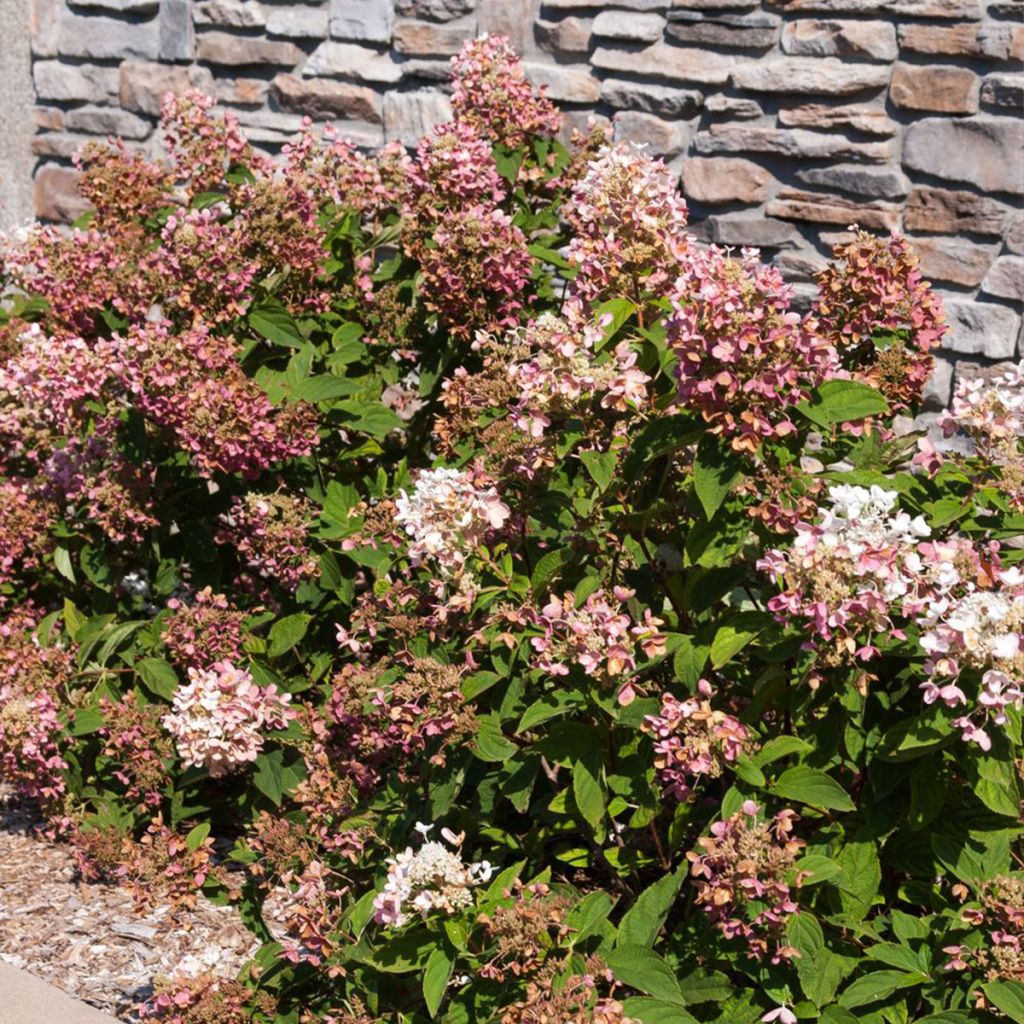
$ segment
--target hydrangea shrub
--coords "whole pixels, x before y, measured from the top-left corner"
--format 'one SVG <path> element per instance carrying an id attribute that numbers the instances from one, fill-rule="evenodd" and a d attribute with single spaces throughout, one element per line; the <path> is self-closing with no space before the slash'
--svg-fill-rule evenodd
<path id="1" fill-rule="evenodd" d="M 71 845 L 84 878 L 130 886 L 140 906 L 192 907 L 200 896 L 235 904 L 262 946 L 242 974 L 160 978 L 140 1014 L 168 1024 L 701 1024 L 1024 1021 L 1024 879 L 1020 847 L 1024 625 L 1024 368 L 962 384 L 933 441 L 903 429 L 919 405 L 945 318 L 906 241 L 856 232 L 837 247 L 808 312 L 759 253 L 702 246 L 687 233 L 687 207 L 665 166 L 596 129 L 563 145 L 558 114 L 501 38 L 482 37 L 453 59 L 453 118 L 414 147 L 367 153 L 308 126 L 275 163 L 254 151 L 234 119 L 197 94 L 166 100 L 167 160 L 155 163 L 112 143 L 81 155 L 82 189 L 95 210 L 70 232 L 40 226 L 3 243 L 0 353 L 0 776 L 38 807 L 48 836 Z"/>

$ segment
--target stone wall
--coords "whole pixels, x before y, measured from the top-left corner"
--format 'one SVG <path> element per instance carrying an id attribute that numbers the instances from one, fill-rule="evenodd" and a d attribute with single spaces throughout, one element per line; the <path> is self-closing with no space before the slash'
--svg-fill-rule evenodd
<path id="1" fill-rule="evenodd" d="M 37 99 L 35 202 L 39 217 L 65 220 L 79 208 L 69 156 L 89 135 L 119 134 L 144 146 L 155 146 L 154 123 L 164 90 L 200 86 L 234 109 L 254 140 L 273 150 L 295 130 L 303 114 L 336 121 L 344 132 L 368 147 L 393 138 L 409 143 L 448 113 L 445 86 L 448 59 L 465 40 L 485 30 L 509 35 L 524 55 L 531 78 L 545 84 L 576 126 L 593 114 L 611 119 L 619 136 L 645 144 L 679 170 L 698 234 L 725 245 L 759 245 L 807 293 L 812 275 L 853 220 L 877 232 L 899 227 L 915 241 L 927 275 L 943 289 L 953 329 L 929 401 L 944 405 L 954 369 L 970 373 L 972 364 L 1022 355 L 1021 314 L 1024 297 L 1024 22 L 1024 0 L 560 0 L 34 0 L 32 73 Z"/>

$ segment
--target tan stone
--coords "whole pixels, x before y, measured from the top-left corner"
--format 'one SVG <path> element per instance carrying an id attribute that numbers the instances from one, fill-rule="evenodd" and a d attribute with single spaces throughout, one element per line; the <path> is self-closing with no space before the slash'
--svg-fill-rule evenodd
<path id="1" fill-rule="evenodd" d="M 727 55 L 689 47 L 670 46 L 663 43 L 656 43 L 640 51 L 606 48 L 597 48 L 590 61 L 594 67 L 603 70 L 623 72 L 632 75 L 647 75 L 669 80 L 722 85 L 726 84 L 730 75 L 745 60 L 734 55 Z"/>
<path id="2" fill-rule="evenodd" d="M 773 0 L 774 5 L 783 7 L 790 12 L 822 12 L 832 14 L 844 13 L 861 14 L 887 14 L 908 15 L 917 17 L 978 19 L 982 17 L 981 0 Z"/>
<path id="3" fill-rule="evenodd" d="M 783 30 L 782 49 L 786 54 L 816 56 L 854 56 L 889 62 L 895 60 L 898 54 L 896 29 L 890 22 L 876 21 L 843 21 L 808 19 L 788 23 Z"/>
<path id="4" fill-rule="evenodd" d="M 305 58 L 305 53 L 293 43 L 284 41 L 272 41 L 264 38 L 235 35 L 226 32 L 212 31 L 197 35 L 197 47 L 198 57 L 201 61 L 226 66 L 268 65 L 295 66 Z"/>
<path id="5" fill-rule="evenodd" d="M 684 123 L 677 121 L 672 122 L 663 120 L 651 114 L 633 111 L 624 111 L 614 115 L 613 122 L 616 141 L 627 141 L 645 147 L 651 156 L 673 157 L 683 150 L 689 141 L 689 127 Z"/>
<path id="6" fill-rule="evenodd" d="M 979 79 L 971 70 L 953 67 L 923 66 L 900 63 L 894 67 L 889 95 L 894 105 L 905 109 L 965 114 L 977 112 L 979 104 Z"/>
<path id="7" fill-rule="evenodd" d="M 290 73 L 279 73 L 271 83 L 271 92 L 281 109 L 288 112 L 310 116 L 315 119 L 327 120 L 341 117 L 381 124 L 383 119 L 381 96 L 375 91 L 365 86 L 336 81 L 303 79 Z"/>
<path id="8" fill-rule="evenodd" d="M 40 107 L 35 110 L 35 124 L 38 129 L 44 131 L 58 131 L 63 129 L 64 125 L 64 113 L 61 109 Z"/>
<path id="9" fill-rule="evenodd" d="M 1008 23 L 989 22 L 979 25 L 966 24 L 951 26 L 908 24 L 900 27 L 899 38 L 902 50 L 927 55 L 947 55 L 963 57 L 1023 60 L 1024 56 L 1024 26 Z"/>
<path id="10" fill-rule="evenodd" d="M 971 193 L 931 187 L 915 187 L 907 199 L 904 216 L 904 223 L 907 231 L 952 234 L 967 232 L 998 236 L 1002 235 L 1007 220 L 1012 211 L 1011 207 L 989 198 Z"/>
<path id="11" fill-rule="evenodd" d="M 405 20 L 401 20 L 395 23 L 393 30 L 394 47 L 397 53 L 421 56 L 451 56 L 458 52 L 464 42 L 475 35 L 475 24 L 437 24 Z"/>
<path id="12" fill-rule="evenodd" d="M 583 56 L 589 52 L 591 36 L 591 21 L 574 16 L 570 16 L 556 22 L 539 19 L 534 24 L 535 36 L 540 46 L 548 52 L 572 56 Z"/>
<path id="13" fill-rule="evenodd" d="M 769 216 L 787 220 L 846 225 L 856 223 L 865 228 L 879 230 L 893 230 L 899 222 L 900 206 L 888 203 L 852 200 L 826 194 L 787 190 L 780 193 L 766 205 L 765 210 Z"/>
<path id="14" fill-rule="evenodd" d="M 713 204 L 737 201 L 747 203 L 761 202 L 768 195 L 775 180 L 770 172 L 757 164 L 741 158 L 722 157 L 718 158 L 691 157 L 684 164 L 682 174 L 683 191 L 686 198 Z"/>
<path id="15" fill-rule="evenodd" d="M 821 104 L 806 104 L 795 108 L 781 109 L 778 114 L 780 123 L 788 127 L 803 127 L 827 130 L 838 128 L 847 128 L 872 135 L 886 137 L 894 135 L 899 125 L 887 115 L 883 109 L 871 108 L 859 105 L 847 105 L 834 107 Z"/>
<path id="16" fill-rule="evenodd" d="M 209 94 L 214 90 L 214 77 L 208 69 L 197 66 L 189 67 L 148 62 L 138 62 L 126 61 L 119 66 L 119 100 L 122 108 L 158 117 L 164 96 L 169 92 L 181 94 L 191 89 L 199 89 Z"/>
<path id="17" fill-rule="evenodd" d="M 960 239 L 950 238 L 922 237 L 910 239 L 913 251 L 920 261 L 921 271 L 928 280 L 974 288 L 979 285 L 992 264 L 997 250 L 995 246 L 980 246 Z"/>
<path id="18" fill-rule="evenodd" d="M 816 95 L 843 95 L 884 88 L 889 82 L 889 68 L 871 65 L 848 63 L 835 58 L 784 57 L 744 66 L 731 71 L 731 83 L 736 87 L 757 92 L 786 93 L 808 93 Z"/>
<path id="19" fill-rule="evenodd" d="M 425 89 L 408 92 L 388 91 L 384 97 L 384 121 L 386 142 L 396 140 L 407 146 L 414 146 L 423 136 L 431 134 L 437 125 L 452 120 L 452 110 L 450 102 L 446 95 L 435 89 Z"/>
<path id="20" fill-rule="evenodd" d="M 65 222 L 73 221 L 87 211 L 89 205 L 77 190 L 78 173 L 69 168 L 52 165 L 45 165 L 37 172 L 35 178 L 35 205 L 37 217 L 42 220 Z"/>
<path id="21" fill-rule="evenodd" d="M 255 78 L 229 78 L 217 77 L 216 82 L 216 93 L 219 100 L 233 106 L 260 106 L 265 102 L 270 90 L 270 83 L 263 79 Z"/>

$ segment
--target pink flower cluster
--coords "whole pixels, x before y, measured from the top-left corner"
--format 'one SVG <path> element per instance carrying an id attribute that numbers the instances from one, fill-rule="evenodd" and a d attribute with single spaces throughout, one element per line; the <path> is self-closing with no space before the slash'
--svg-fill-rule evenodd
<path id="1" fill-rule="evenodd" d="M 395 523 L 409 538 L 409 558 L 414 566 L 427 565 L 436 566 L 444 576 L 451 578 L 464 574 L 467 560 L 485 541 L 491 531 L 500 529 L 510 517 L 510 510 L 501 500 L 495 488 L 473 472 L 441 467 L 418 473 L 411 494 L 403 489 L 395 503 Z"/>
<path id="2" fill-rule="evenodd" d="M 385 927 L 401 927 L 416 913 L 425 919 L 434 909 L 450 915 L 472 905 L 472 888 L 490 879 L 492 870 L 488 861 L 466 864 L 457 852 L 463 838 L 443 828 L 442 836 L 455 850 L 451 850 L 438 841 L 424 841 L 416 852 L 410 847 L 389 860 L 388 874 L 384 886 L 374 899 L 374 919 Z M 425 839 L 433 826 L 418 825 L 417 829 Z"/>
<path id="3" fill-rule="evenodd" d="M 560 130 L 562 118 L 556 107 L 545 97 L 543 87 L 535 92 L 527 80 L 520 59 L 505 37 L 486 34 L 467 42 L 452 60 L 452 105 L 456 120 L 470 125 L 492 142 L 511 148 L 523 146 L 537 136 L 554 136 Z"/>
<path id="4" fill-rule="evenodd" d="M 208 669 L 188 669 L 189 684 L 178 687 L 174 695 L 172 709 L 163 719 L 164 726 L 176 741 L 179 754 L 186 765 L 206 768 L 212 777 L 220 777 L 255 760 L 263 748 L 263 730 L 283 729 L 297 714 L 289 705 L 290 693 L 279 694 L 275 686 L 261 687 L 255 684 L 250 674 L 226 660 L 214 664 Z"/>
<path id="5" fill-rule="evenodd" d="M 319 571 L 318 559 L 308 548 L 309 533 L 315 514 L 314 506 L 307 499 L 285 493 L 265 494 L 249 493 L 242 497 L 233 499 L 230 512 L 222 516 L 216 539 L 218 543 L 233 545 L 244 565 L 262 580 L 275 583 L 287 591 L 295 591 L 304 580 L 315 578 Z"/>
<path id="6" fill-rule="evenodd" d="M 171 742 L 162 730 L 159 706 L 141 701 L 132 693 L 117 702 L 105 698 L 100 702 L 105 724 L 100 731 L 103 742 L 103 756 L 109 760 L 112 774 L 124 787 L 127 798 L 140 808 L 155 812 L 160 808 L 163 790 L 169 777 L 166 767 L 173 754 Z"/>
<path id="7" fill-rule="evenodd" d="M 645 716 L 643 729 L 653 737 L 655 754 L 654 764 L 659 781 L 666 794 L 681 802 L 692 798 L 694 786 L 701 776 L 720 777 L 728 764 L 733 763 L 749 748 L 752 739 L 750 730 L 732 715 L 711 707 L 710 698 L 714 692 L 707 681 L 701 680 L 698 686 L 699 695 L 682 701 L 668 693 L 662 694 L 660 714 Z"/>
<path id="8" fill-rule="evenodd" d="M 767 820 L 761 817 L 759 805 L 748 799 L 741 811 L 712 825 L 709 835 L 698 839 L 698 850 L 687 853 L 696 890 L 696 900 L 715 927 L 727 938 L 745 940 L 750 956 L 759 961 L 768 955 L 774 964 L 799 954 L 785 942 L 785 924 L 799 909 L 792 889 L 802 884 L 799 873 L 792 886 L 787 880 L 805 843 L 791 834 L 798 815 L 792 810 L 784 810 Z"/>
<path id="9" fill-rule="evenodd" d="M 1018 875 L 1001 875 L 981 883 L 978 903 L 964 907 L 960 916 L 967 925 L 986 929 L 985 940 L 979 945 L 953 945 L 942 948 L 952 958 L 943 966 L 946 971 L 975 971 L 990 982 L 1002 979 L 1019 983 L 1024 981 L 1024 883 Z"/>
<path id="10" fill-rule="evenodd" d="M 526 620 L 543 632 L 530 640 L 535 654 L 534 667 L 556 676 L 568 675 L 573 664 L 580 666 L 587 675 L 603 680 L 625 677 L 617 693 L 621 704 L 629 704 L 636 696 L 631 677 L 637 666 L 638 649 L 650 658 L 665 651 L 665 638 L 658 630 L 662 623 L 646 608 L 643 623 L 636 624 L 621 607 L 634 593 L 624 587 L 615 587 L 611 596 L 601 589 L 594 591 L 578 606 L 575 594 L 568 592 L 560 598 L 552 594 L 539 613 L 532 608 L 525 611 Z"/>
<path id="11" fill-rule="evenodd" d="M 153 324 L 131 331 L 124 344 L 125 386 L 139 410 L 155 423 L 171 432 L 179 448 L 188 454 L 202 475 L 211 477 L 217 473 L 237 473 L 252 479 L 277 462 L 308 455 L 319 441 L 310 409 L 302 405 L 273 407 L 263 389 L 243 371 L 238 359 L 238 348 L 233 339 L 213 336 L 203 324 L 176 334 L 165 324 Z"/>
<path id="12" fill-rule="evenodd" d="M 740 260 L 715 247 L 688 251 L 671 294 L 673 310 L 666 323 L 668 341 L 678 357 L 679 405 L 700 413 L 715 431 L 727 436 L 734 450 L 756 452 L 765 439 L 787 436 L 797 429 L 791 418 L 793 407 L 810 395 L 808 390 L 833 372 L 835 356 L 828 342 L 807 329 L 799 314 L 790 309 L 793 292 L 776 269 L 761 263 L 756 249 L 744 249 Z"/>
<path id="13" fill-rule="evenodd" d="M 690 245 L 686 230 L 688 211 L 673 176 L 664 164 L 625 144 L 607 148 L 588 164 L 584 177 L 575 185 L 563 213 L 573 233 L 567 256 L 578 272 L 572 283 L 573 294 L 588 302 L 603 297 L 624 296 L 641 305 L 646 294 L 661 292 L 678 274 L 682 260 Z"/>
<path id="14" fill-rule="evenodd" d="M 194 594 L 189 602 L 175 597 L 167 602 L 172 614 L 164 620 L 161 637 L 172 661 L 185 668 L 206 668 L 218 661 L 236 662 L 240 659 L 245 635 L 244 625 L 245 613 L 233 608 L 225 595 L 213 593 L 209 586 Z"/>
<path id="15" fill-rule="evenodd" d="M 626 340 L 609 353 L 598 355 L 604 330 L 610 322 L 610 314 L 595 321 L 585 316 L 581 303 L 571 302 L 566 305 L 564 316 L 545 314 L 514 332 L 511 342 L 515 351 L 523 350 L 524 357 L 510 365 L 508 373 L 520 392 L 512 413 L 517 427 L 535 439 L 540 439 L 552 422 L 552 417 L 578 413 L 598 394 L 602 408 L 623 412 L 641 405 L 647 397 L 648 376 L 636 366 L 637 354 Z"/>
<path id="16" fill-rule="evenodd" d="M 53 549 L 54 544 L 49 532 L 57 516 L 57 509 L 43 500 L 37 490 L 25 481 L 6 480 L 0 483 L 0 583 L 10 583 L 19 579 L 22 573 L 39 568 L 46 554 Z"/>
<path id="17" fill-rule="evenodd" d="M 467 205 L 497 206 L 506 197 L 505 187 L 499 174 L 490 143 L 468 122 L 455 121 L 438 126 L 432 135 L 424 136 L 417 148 L 416 159 L 409 165 L 408 180 L 410 195 L 406 210 L 407 215 L 424 218 L 436 224 L 446 214 Z"/>
<path id="18" fill-rule="evenodd" d="M 811 312 L 812 328 L 837 349 L 842 368 L 884 392 L 894 412 L 917 406 L 932 369 L 931 351 L 938 345 L 947 329 L 940 300 L 923 277 L 907 240 L 896 234 L 884 240 L 858 230 L 853 241 L 835 246 L 833 261 L 818 276 L 819 296 Z"/>

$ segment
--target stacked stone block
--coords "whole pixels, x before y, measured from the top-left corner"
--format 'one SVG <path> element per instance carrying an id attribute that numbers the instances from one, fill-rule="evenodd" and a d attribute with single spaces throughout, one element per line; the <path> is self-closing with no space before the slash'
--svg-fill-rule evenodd
<path id="1" fill-rule="evenodd" d="M 568 127 L 583 127 L 592 115 L 610 120 L 617 137 L 645 145 L 680 172 L 698 236 L 727 246 L 760 246 L 807 295 L 833 244 L 847 237 L 851 222 L 881 233 L 898 227 L 913 239 L 927 276 L 944 292 L 952 328 L 929 398 L 934 407 L 945 403 L 954 373 L 1021 356 L 1024 278 L 1024 0 L 393 0 L 31 0 L 37 129 L 36 209 L 44 220 L 67 220 L 81 209 L 69 157 L 88 138 L 113 133 L 155 150 L 155 123 L 163 92 L 199 86 L 233 109 L 255 142 L 273 151 L 298 127 L 304 115 L 332 122 L 367 148 L 395 138 L 408 145 L 448 115 L 447 62 L 464 41 L 484 31 L 506 33 L 524 55 L 528 72 L 566 110 Z"/>

